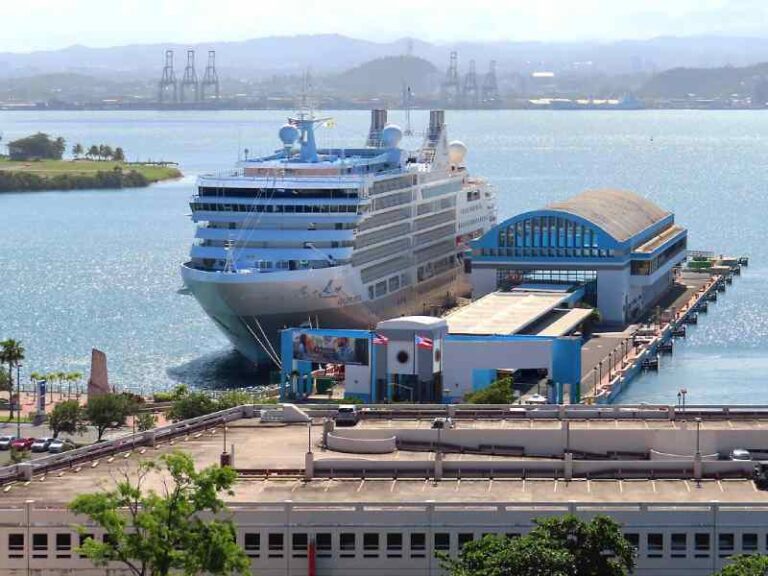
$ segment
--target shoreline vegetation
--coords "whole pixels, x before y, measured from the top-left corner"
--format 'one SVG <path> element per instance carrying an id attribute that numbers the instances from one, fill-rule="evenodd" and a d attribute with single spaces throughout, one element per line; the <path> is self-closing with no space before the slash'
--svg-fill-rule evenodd
<path id="1" fill-rule="evenodd" d="M 71 150 L 73 159 L 62 159 L 66 148 L 66 141 L 61 137 L 52 137 L 45 133 L 39 132 L 32 135 L 14 140 L 7 144 L 8 156 L 0 155 L 0 192 L 55 191 L 146 187 L 158 181 L 178 178 L 182 176 L 175 163 L 165 162 L 127 162 L 124 148 L 102 144 L 85 147 L 79 143 L 74 144 Z"/>
<path id="2" fill-rule="evenodd" d="M 0 193 L 45 191 L 147 187 L 151 184 L 161 181 L 179 178 L 183 175 L 174 164 L 166 162 L 159 163 L 131 163 L 119 161 L 85 160 L 81 159 L 67 160 L 49 160 L 13 161 L 6 158 L 0 158 Z"/>

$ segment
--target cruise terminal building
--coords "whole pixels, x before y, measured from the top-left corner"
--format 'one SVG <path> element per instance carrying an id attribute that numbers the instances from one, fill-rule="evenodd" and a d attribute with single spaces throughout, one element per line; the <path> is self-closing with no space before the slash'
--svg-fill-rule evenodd
<path id="1" fill-rule="evenodd" d="M 579 285 L 585 287 L 585 300 L 597 307 L 605 323 L 624 324 L 635 321 L 656 303 L 674 281 L 674 268 L 686 257 L 687 229 L 675 223 L 674 215 L 633 192 L 615 190 L 591 190 L 540 209 L 519 214 L 500 223 L 472 244 L 472 273 L 473 299 L 498 290 L 509 290 L 524 284 Z"/>

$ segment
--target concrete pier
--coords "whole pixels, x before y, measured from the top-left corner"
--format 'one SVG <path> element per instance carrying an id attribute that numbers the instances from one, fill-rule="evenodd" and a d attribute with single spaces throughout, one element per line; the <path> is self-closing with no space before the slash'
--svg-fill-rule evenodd
<path id="1" fill-rule="evenodd" d="M 622 332 L 597 335 L 584 345 L 582 355 L 582 396 L 585 403 L 607 404 L 613 401 L 642 370 L 643 361 L 658 355 L 663 347 L 672 340 L 675 333 L 701 311 L 705 312 L 704 305 L 726 289 L 727 279 L 732 279 L 739 267 L 738 259 L 733 259 L 733 266 L 720 266 L 713 270 L 701 271 L 686 270 L 681 273 L 674 288 L 661 299 L 652 317 L 653 321 L 646 325 L 632 325 Z"/>

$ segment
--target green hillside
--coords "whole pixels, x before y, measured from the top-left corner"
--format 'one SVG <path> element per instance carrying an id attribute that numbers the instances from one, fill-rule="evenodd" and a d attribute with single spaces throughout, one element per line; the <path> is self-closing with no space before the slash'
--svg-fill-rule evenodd
<path id="1" fill-rule="evenodd" d="M 439 72 L 433 64 L 421 58 L 410 56 L 390 56 L 372 60 L 346 71 L 329 81 L 335 88 L 351 94 L 372 95 L 401 95 L 404 86 L 410 86 L 413 93 L 417 95 L 431 92 L 437 84 Z"/>

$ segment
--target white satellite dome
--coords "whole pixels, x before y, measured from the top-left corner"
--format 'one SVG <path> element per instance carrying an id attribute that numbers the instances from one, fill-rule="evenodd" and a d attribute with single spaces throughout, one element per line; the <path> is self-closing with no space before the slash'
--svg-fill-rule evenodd
<path id="1" fill-rule="evenodd" d="M 289 124 L 285 124 L 280 128 L 279 133 L 279 137 L 283 144 L 287 147 L 291 146 L 299 139 L 300 135 L 298 128 L 296 126 Z"/>
<path id="2" fill-rule="evenodd" d="M 467 147 L 462 141 L 455 140 L 450 143 L 448 148 L 449 150 L 449 162 L 452 164 L 458 165 L 462 164 L 467 153 Z"/>
<path id="3" fill-rule="evenodd" d="M 403 136 L 403 131 L 397 124 L 388 124 L 382 129 L 381 140 L 384 147 L 391 148 L 395 148 L 399 146 Z"/>

